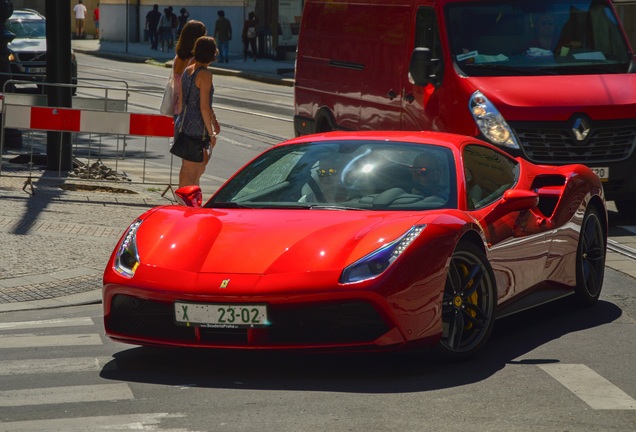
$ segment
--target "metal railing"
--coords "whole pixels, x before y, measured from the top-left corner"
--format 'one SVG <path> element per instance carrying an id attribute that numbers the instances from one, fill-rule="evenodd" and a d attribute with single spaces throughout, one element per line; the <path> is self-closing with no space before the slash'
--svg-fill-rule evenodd
<path id="1" fill-rule="evenodd" d="M 0 177 L 24 178 L 23 191 L 30 185 L 30 192 L 34 195 L 33 178 L 42 171 L 38 167 L 47 156 L 47 132 L 65 132 L 70 134 L 72 153 L 73 169 L 66 171 L 60 168 L 46 173 L 60 180 L 77 180 L 94 183 L 115 183 L 155 185 L 165 187 L 164 194 L 173 187 L 173 159 L 171 154 L 169 163 L 155 163 L 154 158 L 164 158 L 163 154 L 149 150 L 159 145 L 166 147 L 167 140 L 173 136 L 173 118 L 157 114 L 128 112 L 128 99 L 132 91 L 124 81 L 116 85 L 80 85 L 37 83 L 44 91 L 52 86 L 73 87 L 82 90 L 80 94 L 89 96 L 73 96 L 71 107 L 48 107 L 46 94 L 3 92 L 0 98 L 0 111 L 2 115 L 2 127 L 0 131 L 0 152 L 2 159 L 0 166 Z M 21 144 L 18 149 L 7 150 L 7 131 L 18 131 L 21 135 Z M 5 89 L 28 83 L 24 81 L 10 80 L 5 85 Z M 62 147 L 58 160 L 62 160 Z M 19 168 L 26 164 L 26 169 Z"/>

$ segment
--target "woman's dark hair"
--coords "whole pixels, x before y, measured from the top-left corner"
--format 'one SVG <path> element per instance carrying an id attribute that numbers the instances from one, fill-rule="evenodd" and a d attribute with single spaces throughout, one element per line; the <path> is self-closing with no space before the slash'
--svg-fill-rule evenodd
<path id="1" fill-rule="evenodd" d="M 179 58 L 184 59 L 192 58 L 195 43 L 197 39 L 207 34 L 207 28 L 201 21 L 193 20 L 189 20 L 184 26 L 179 36 L 176 47 L 176 53 Z"/>
<path id="2" fill-rule="evenodd" d="M 210 63 L 216 58 L 217 52 L 217 46 L 214 38 L 210 36 L 203 36 L 196 40 L 194 47 L 194 57 L 196 61 L 205 64 Z"/>

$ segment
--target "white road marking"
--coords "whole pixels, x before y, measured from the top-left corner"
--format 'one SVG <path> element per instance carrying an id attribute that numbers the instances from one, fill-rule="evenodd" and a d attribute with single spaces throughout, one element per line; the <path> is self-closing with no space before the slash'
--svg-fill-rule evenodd
<path id="1" fill-rule="evenodd" d="M 85 432 L 87 429 L 87 425 L 90 425 L 90 430 L 95 431 L 103 430 L 112 431 L 124 431 L 128 430 L 139 431 L 156 431 L 160 429 L 155 426 L 159 425 L 164 418 L 177 418 L 184 417 L 184 414 L 155 413 L 149 413 L 147 414 L 135 414 L 106 416 L 84 417 L 61 419 L 36 420 L 4 423 L 0 422 L 0 429 L 4 432 L 32 432 L 36 431 L 59 432 Z M 186 429 L 165 429 L 161 428 L 161 431 L 168 432 L 182 432 Z"/>
<path id="2" fill-rule="evenodd" d="M 20 329 L 39 328 L 70 327 L 71 326 L 85 326 L 94 325 L 93 319 L 86 317 L 80 317 L 78 318 L 55 319 L 47 320 L 16 322 L 0 323 L 0 330 Z"/>
<path id="3" fill-rule="evenodd" d="M 108 362 L 113 361 L 110 357 L 77 357 L 73 358 L 32 359 L 28 360 L 3 360 L 0 364 L 0 376 L 20 375 L 29 374 L 58 373 L 80 372 L 101 371 Z"/>
<path id="4" fill-rule="evenodd" d="M 11 407 L 71 403 L 79 403 L 103 401 L 130 400 L 134 398 L 132 392 L 127 384 L 105 384 L 103 385 L 96 385 L 74 386 L 0 391 L 0 407 Z M 4 430 L 1 425 L 0 430 Z"/>
<path id="5" fill-rule="evenodd" d="M 627 394 L 588 367 L 582 364 L 547 364 L 538 366 L 563 385 L 592 408 L 596 410 L 636 410 L 636 401 Z"/>
<path id="6" fill-rule="evenodd" d="M 47 336 L 28 334 L 18 334 L 20 335 L 0 336 L 0 349 L 7 348 L 17 348 L 40 347 L 49 346 L 47 347 L 100 345 L 104 344 L 98 334 L 70 334 Z"/>

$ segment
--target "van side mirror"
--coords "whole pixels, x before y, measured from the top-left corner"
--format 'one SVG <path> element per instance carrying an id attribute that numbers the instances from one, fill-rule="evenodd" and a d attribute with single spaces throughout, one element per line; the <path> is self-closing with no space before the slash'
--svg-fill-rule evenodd
<path id="1" fill-rule="evenodd" d="M 416 47 L 412 53 L 409 68 L 409 80 L 415 85 L 420 86 L 424 86 L 430 83 L 435 84 L 439 79 L 438 75 L 440 59 L 433 59 L 429 48 L 423 47 Z"/>

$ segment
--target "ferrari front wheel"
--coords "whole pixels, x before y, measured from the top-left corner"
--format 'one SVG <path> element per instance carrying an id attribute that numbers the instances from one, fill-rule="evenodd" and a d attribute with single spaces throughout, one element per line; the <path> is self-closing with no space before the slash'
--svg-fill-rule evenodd
<path id="1" fill-rule="evenodd" d="M 579 303 L 585 306 L 591 306 L 597 301 L 600 295 L 604 277 L 605 260 L 606 252 L 606 239 L 601 220 L 598 212 L 595 208 L 590 207 L 585 214 L 581 228 L 577 250 L 576 267 L 576 283 L 575 294 Z"/>
<path id="2" fill-rule="evenodd" d="M 484 253 L 477 247 L 470 243 L 463 243 L 458 245 L 452 256 L 446 279 L 442 302 L 442 321 L 443 331 L 441 340 L 437 348 L 439 353 L 445 358 L 452 360 L 460 360 L 470 357 L 483 347 L 489 338 L 492 331 L 495 319 L 496 299 L 496 292 L 493 272 Z"/>

